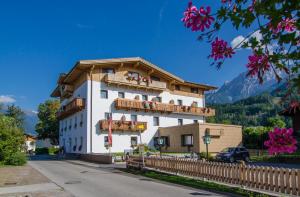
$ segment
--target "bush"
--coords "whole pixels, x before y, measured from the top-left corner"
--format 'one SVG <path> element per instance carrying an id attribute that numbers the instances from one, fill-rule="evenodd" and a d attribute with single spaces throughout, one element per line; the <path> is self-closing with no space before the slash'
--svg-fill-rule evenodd
<path id="1" fill-rule="evenodd" d="M 37 148 L 35 149 L 35 153 L 38 155 L 45 154 L 49 154 L 49 149 L 46 147 L 42 147 L 44 148 Z"/>
<path id="2" fill-rule="evenodd" d="M 202 152 L 200 153 L 199 154 L 200 158 L 202 159 L 202 158 L 206 159 L 207 155 L 206 157 L 206 152 Z M 208 160 L 210 161 L 214 160 L 214 157 L 210 154 L 212 153 L 208 153 Z"/>
<path id="3" fill-rule="evenodd" d="M 51 146 L 48 150 L 48 153 L 51 155 L 55 155 L 59 153 L 60 148 L 52 147 Z"/>
<path id="4" fill-rule="evenodd" d="M 16 166 L 23 165 L 25 164 L 27 160 L 26 161 L 26 157 L 25 153 L 20 152 L 16 152 L 14 153 L 13 153 L 8 157 L 4 160 L 4 164 L 8 165 L 12 165 Z"/>

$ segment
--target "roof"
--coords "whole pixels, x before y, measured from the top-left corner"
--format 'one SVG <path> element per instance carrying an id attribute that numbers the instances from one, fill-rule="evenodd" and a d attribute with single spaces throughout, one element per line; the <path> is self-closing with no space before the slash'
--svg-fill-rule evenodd
<path id="1" fill-rule="evenodd" d="M 114 64 L 118 65 L 122 63 L 140 63 L 144 66 L 148 68 L 158 72 L 164 75 L 165 77 L 175 81 L 179 83 L 186 84 L 201 88 L 207 90 L 213 90 L 218 88 L 216 87 L 205 84 L 202 84 L 191 82 L 186 81 L 179 77 L 170 73 L 167 71 L 148 61 L 140 57 L 131 57 L 129 58 L 115 58 L 109 59 L 87 60 L 82 60 L 78 61 L 68 73 L 62 73 L 58 79 L 58 83 L 70 83 L 77 77 L 81 74 L 82 71 L 87 70 L 88 70 L 94 66 L 101 65 L 109 65 Z M 57 86 L 53 92 L 52 92 L 51 96 L 56 97 L 57 95 L 58 88 Z"/>

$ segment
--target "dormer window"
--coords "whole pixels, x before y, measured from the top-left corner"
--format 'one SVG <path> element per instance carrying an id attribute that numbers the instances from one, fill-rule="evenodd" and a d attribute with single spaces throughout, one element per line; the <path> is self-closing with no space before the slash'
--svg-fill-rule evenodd
<path id="1" fill-rule="evenodd" d="M 155 76 L 151 76 L 151 78 L 150 76 L 151 80 L 156 81 L 160 81 L 160 78 L 159 78 Z"/>
<path id="2" fill-rule="evenodd" d="M 112 68 L 103 68 L 102 71 L 103 73 L 108 74 L 114 74 L 115 72 L 116 71 Z"/>

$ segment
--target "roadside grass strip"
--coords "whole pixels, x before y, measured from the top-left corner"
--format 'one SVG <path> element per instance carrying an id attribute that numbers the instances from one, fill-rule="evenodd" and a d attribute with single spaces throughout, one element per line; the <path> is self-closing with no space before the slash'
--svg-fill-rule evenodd
<path id="1" fill-rule="evenodd" d="M 216 192 L 237 196 L 258 197 L 267 197 L 271 195 L 269 195 L 260 193 L 253 191 L 249 191 L 241 188 L 228 186 L 219 184 L 212 182 L 194 179 L 191 178 L 174 175 L 168 174 L 162 172 L 158 172 L 149 170 L 142 171 L 131 169 L 120 169 L 120 170 L 125 172 L 150 178 L 167 182 L 180 185 L 186 186 L 198 189 L 202 189 L 207 191 Z"/>

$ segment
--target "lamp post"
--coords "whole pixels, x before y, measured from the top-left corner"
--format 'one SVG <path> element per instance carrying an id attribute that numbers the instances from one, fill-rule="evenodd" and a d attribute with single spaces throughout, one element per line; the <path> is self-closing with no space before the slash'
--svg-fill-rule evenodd
<path id="1" fill-rule="evenodd" d="M 206 129 L 205 134 L 203 137 L 203 141 L 206 146 L 206 158 L 208 161 L 208 144 L 212 143 L 211 142 L 211 138 L 209 129 Z"/>

